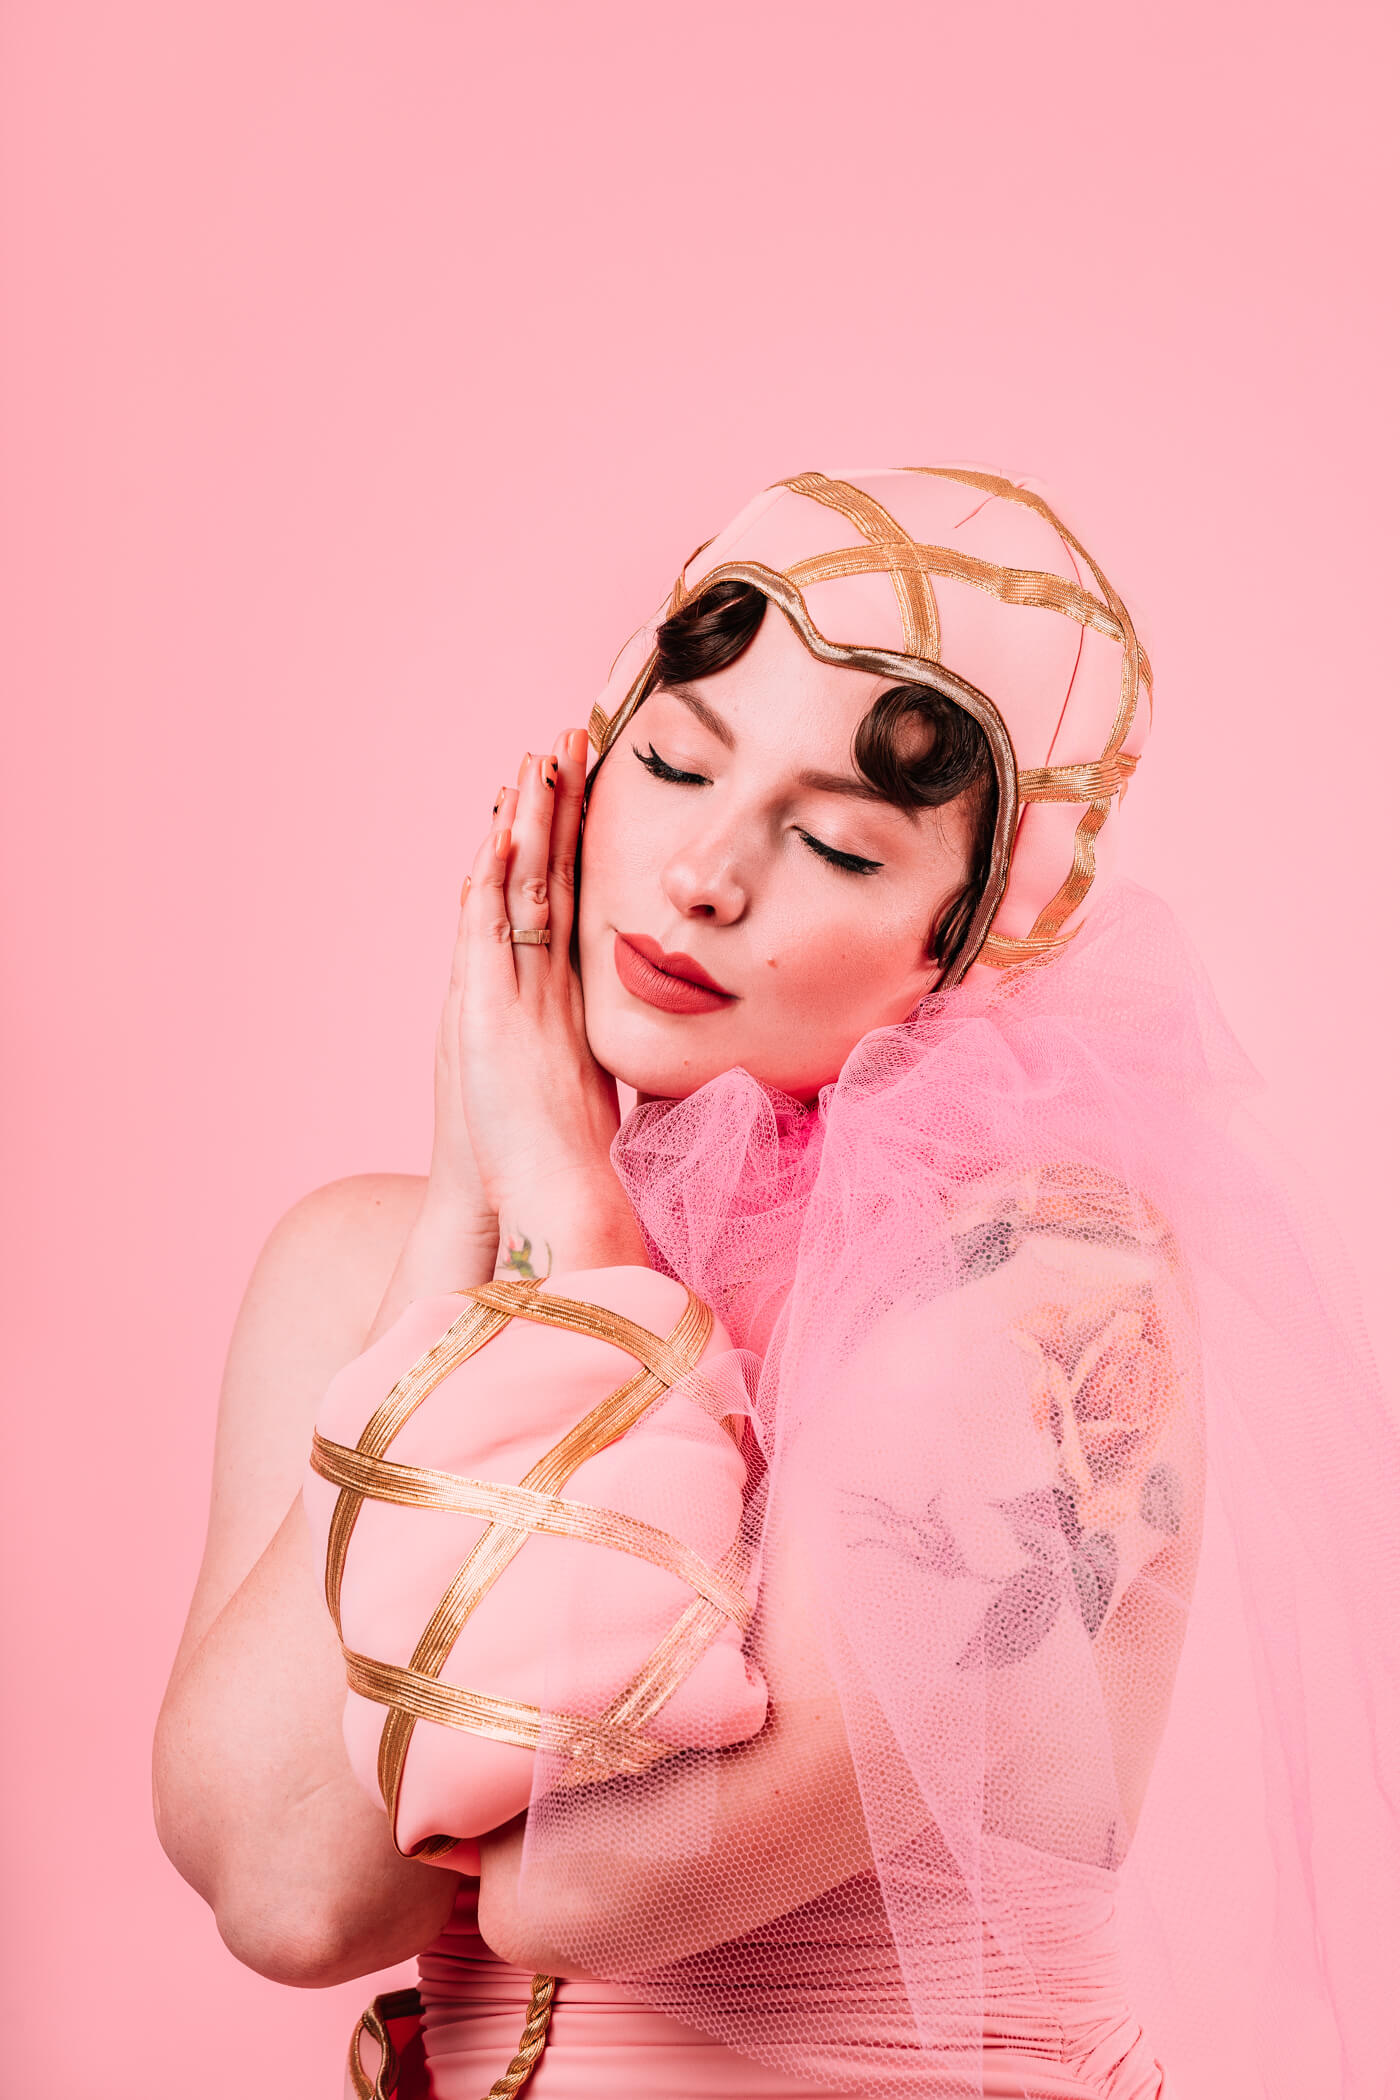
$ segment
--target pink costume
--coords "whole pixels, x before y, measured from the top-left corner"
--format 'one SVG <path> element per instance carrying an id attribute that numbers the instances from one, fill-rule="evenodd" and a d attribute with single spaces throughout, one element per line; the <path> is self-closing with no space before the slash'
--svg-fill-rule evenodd
<path id="1" fill-rule="evenodd" d="M 720 580 L 756 585 L 816 655 L 943 690 L 985 728 L 1001 794 L 991 877 L 957 958 L 907 1022 L 868 1034 L 815 1104 L 782 1098 L 739 1071 L 632 1115 L 614 1147 L 654 1268 L 499 1287 L 411 1311 L 328 1394 L 308 1494 L 349 1659 L 351 1757 L 389 1807 L 401 1846 L 470 1869 L 456 1842 L 529 1802 L 519 1895 L 579 1980 L 551 1986 L 495 1959 L 477 1936 L 470 1879 L 445 1934 L 421 1957 L 422 2019 L 397 2088 L 464 2100 L 530 2083 L 531 2100 L 875 2093 L 1066 2100 L 1371 2100 L 1400 2090 L 1390 1976 L 1400 1937 L 1400 1582 L 1394 1541 L 1400 1455 L 1329 1258 L 1235 1123 L 1252 1077 L 1166 907 L 1105 871 L 1119 801 L 1144 748 L 1151 674 L 1126 609 L 1096 565 L 1032 489 L 967 469 L 801 476 L 764 493 L 687 564 L 669 603 L 623 652 L 592 723 L 604 758 L 649 687 L 657 622 Z M 384 2017 L 359 2036 L 350 2092 L 393 2089 L 377 2038 L 413 2027 Z M 717 1324 L 675 1340 L 693 1305 Z"/>

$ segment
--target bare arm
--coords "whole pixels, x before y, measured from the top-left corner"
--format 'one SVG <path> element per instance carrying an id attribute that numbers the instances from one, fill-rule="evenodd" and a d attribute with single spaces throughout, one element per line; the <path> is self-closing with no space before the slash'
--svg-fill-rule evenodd
<path id="1" fill-rule="evenodd" d="M 385 1816 L 351 1775 L 341 1736 L 344 1670 L 300 1505 L 300 1486 L 316 1407 L 331 1376 L 361 1349 L 381 1304 L 385 1320 L 420 1290 L 440 1287 L 436 1264 L 459 1270 L 465 1258 L 489 1273 L 491 1254 L 473 1256 L 421 1223 L 425 1183 L 407 1176 L 367 1176 L 333 1185 L 305 1199 L 278 1225 L 258 1262 L 235 1328 L 221 1400 L 208 1545 L 158 1726 L 154 1770 L 156 1817 L 161 1841 L 178 1870 L 209 1901 L 228 1946 L 248 1965 L 283 1982 L 321 1986 L 374 1970 L 415 1953 L 438 1933 L 453 1898 L 457 1877 L 401 1858 L 390 1843 Z"/>
<path id="2" fill-rule="evenodd" d="M 581 1848 L 583 1870 L 572 1881 L 554 1873 L 521 1876 L 525 1818 L 483 1839 L 480 1914 L 482 1936 L 503 1957 L 539 1971 L 577 1975 L 577 1953 L 618 1928 L 624 1940 L 644 1931 L 647 1967 L 664 1966 L 785 1914 L 874 1865 L 850 1746 L 848 1723 L 811 1626 L 808 1580 L 796 1555 L 771 1547 L 765 1556 L 763 1633 L 757 1653 L 770 1690 L 770 1715 L 758 1738 L 719 1755 L 713 1825 L 706 1854 L 688 1856 L 681 1875 L 662 1844 L 651 1857 L 641 1843 L 620 1860 L 613 1842 L 611 1788 L 578 1794 L 571 1812 L 571 1839 Z M 927 1812 L 911 1780 L 902 1832 L 895 1829 L 892 1812 L 884 1828 L 887 1841 L 913 1835 L 927 1824 Z M 588 1826 L 596 1809 L 597 1861 L 606 1916 L 590 1881 Z M 637 1807 L 639 1822 L 659 1813 L 654 1795 Z M 746 1862 L 742 1878 L 733 1873 L 735 1859 Z"/>

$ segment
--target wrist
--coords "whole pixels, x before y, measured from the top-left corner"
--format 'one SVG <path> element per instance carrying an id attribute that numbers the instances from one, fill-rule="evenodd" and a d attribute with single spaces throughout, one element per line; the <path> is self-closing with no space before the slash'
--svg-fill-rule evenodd
<path id="1" fill-rule="evenodd" d="M 376 1340 L 414 1300 L 463 1291 L 490 1280 L 495 1267 L 498 1235 L 494 1217 L 464 1205 L 458 1193 L 435 1186 L 430 1178 L 418 1212 L 403 1245 L 392 1278 L 367 1339 Z"/>
<path id="2" fill-rule="evenodd" d="M 502 1198 L 499 1213 L 499 1245 L 495 1273 L 500 1278 L 619 1266 L 650 1266 L 644 1240 L 625 1195 L 610 1167 L 513 1186 Z"/>

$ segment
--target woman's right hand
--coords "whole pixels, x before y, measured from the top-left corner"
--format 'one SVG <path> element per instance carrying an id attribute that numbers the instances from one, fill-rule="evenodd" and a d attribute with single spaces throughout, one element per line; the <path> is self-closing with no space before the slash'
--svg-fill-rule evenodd
<path id="1" fill-rule="evenodd" d="M 376 1340 L 414 1299 L 463 1290 L 490 1280 L 495 1268 L 499 1242 L 499 1220 L 483 1189 L 469 1132 L 463 1088 L 461 1048 L 463 1002 L 468 992 L 467 887 L 464 883 L 448 986 L 437 1029 L 434 1068 L 434 1130 L 432 1152 L 422 1203 L 367 1341 Z M 508 827 L 514 818 L 518 789 L 501 788 L 492 811 L 492 821 Z"/>

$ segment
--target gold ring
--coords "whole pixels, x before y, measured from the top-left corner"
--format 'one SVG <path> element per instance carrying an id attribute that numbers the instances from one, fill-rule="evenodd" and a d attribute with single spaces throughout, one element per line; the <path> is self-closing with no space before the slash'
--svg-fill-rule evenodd
<path id="1" fill-rule="evenodd" d="M 529 928 L 512 926 L 509 930 L 511 945 L 534 945 L 546 947 L 550 945 L 551 936 L 549 928 Z"/>

